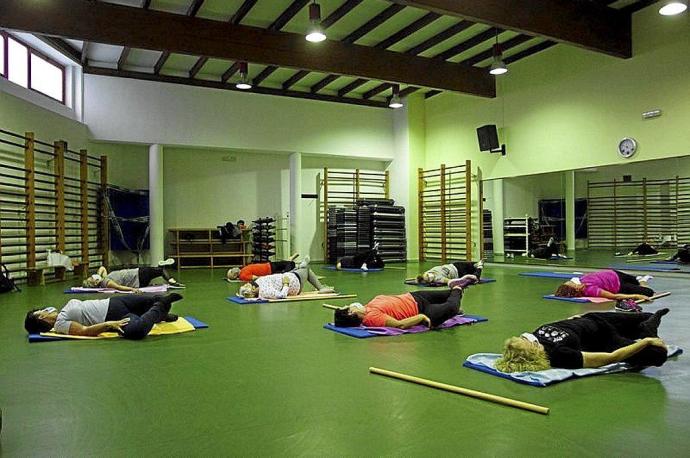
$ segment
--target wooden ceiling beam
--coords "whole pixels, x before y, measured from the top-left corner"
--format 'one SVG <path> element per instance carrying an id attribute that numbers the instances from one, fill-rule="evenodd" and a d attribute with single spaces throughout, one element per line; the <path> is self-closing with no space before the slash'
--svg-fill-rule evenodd
<path id="1" fill-rule="evenodd" d="M 550 48 L 556 45 L 558 43 L 551 41 L 546 40 L 536 45 L 514 54 L 503 59 L 506 64 L 510 64 L 535 54 L 542 51 Z"/>
<path id="2" fill-rule="evenodd" d="M 230 18 L 229 23 L 234 24 L 239 24 L 246 16 L 257 2 L 259 0 L 245 0 L 232 17 Z M 208 61 L 210 59 L 205 56 L 201 56 L 190 70 L 189 74 L 190 78 L 194 78 Z M 221 79 L 225 82 L 238 71 L 239 65 L 233 64 L 223 75 Z"/>
<path id="3" fill-rule="evenodd" d="M 534 37 L 526 35 L 521 34 L 500 43 L 500 48 L 504 52 L 528 41 L 534 39 Z M 493 46 L 486 50 L 468 58 L 461 61 L 461 63 L 469 65 L 476 65 L 485 60 L 493 57 Z"/>
<path id="4" fill-rule="evenodd" d="M 528 35 L 545 37 L 552 41 L 566 43 L 583 48 L 617 57 L 628 58 L 632 56 L 631 15 L 588 0 L 460 0 L 388 0 L 394 4 L 415 7 L 441 14 L 459 17 L 472 21 L 491 25 L 497 28 L 516 31 Z"/>
<path id="5" fill-rule="evenodd" d="M 297 91 L 287 91 L 264 87 L 254 87 L 249 90 L 244 90 L 236 89 L 234 85 L 215 81 L 168 75 L 155 75 L 150 73 L 131 71 L 117 71 L 119 70 L 100 67 L 85 67 L 84 72 L 89 74 L 112 77 L 127 78 L 158 82 L 219 89 L 241 92 L 250 92 L 260 94 L 273 95 L 312 100 L 342 103 L 380 108 L 387 108 L 388 104 L 383 102 L 354 98 L 340 97 L 328 95 Z"/>
<path id="6" fill-rule="evenodd" d="M 382 83 L 368 91 L 363 94 L 363 99 L 369 99 L 381 93 L 390 88 L 391 88 L 392 84 L 388 83 Z"/>
<path id="7" fill-rule="evenodd" d="M 36 34 L 34 36 L 68 58 L 78 64 L 81 64 L 82 60 L 82 54 L 71 46 L 68 42 L 59 38 L 47 36 Z"/>
<path id="8" fill-rule="evenodd" d="M 495 97 L 495 82 L 484 70 L 447 62 L 432 62 L 428 59 L 357 45 L 327 40 L 314 49 L 301 34 L 268 31 L 259 28 L 230 24 L 223 22 L 107 3 L 82 0 L 53 0 L 49 2 L 28 2 L 20 0 L 3 0 L 0 4 L 0 26 L 18 30 L 115 45 L 232 60 L 345 75 L 467 93 L 487 97 Z"/>
<path id="9" fill-rule="evenodd" d="M 131 49 L 127 46 L 124 46 L 119 57 L 117 65 L 118 70 L 122 70 L 130 53 Z M 144 0 L 142 4 L 141 8 L 146 10 L 150 8 L 151 0 Z M 87 64 L 85 59 L 82 65 Z M 86 40 L 84 44 L 86 47 Z"/>
<path id="10" fill-rule="evenodd" d="M 160 74 L 163 67 L 170 56 L 171 52 L 165 49 L 154 66 L 154 74 Z M 196 15 L 203 4 L 205 0 L 193 0 L 187 10 L 186 15 L 188 17 L 192 17 L 196 16 Z"/>

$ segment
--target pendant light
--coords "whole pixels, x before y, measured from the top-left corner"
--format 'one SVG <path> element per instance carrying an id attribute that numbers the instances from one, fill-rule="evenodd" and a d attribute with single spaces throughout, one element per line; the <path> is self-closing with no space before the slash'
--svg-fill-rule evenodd
<path id="1" fill-rule="evenodd" d="M 242 90 L 247 90 L 252 89 L 252 85 L 248 77 L 248 62 L 240 62 L 239 66 L 240 80 L 236 85 L 236 88 Z"/>
<path id="2" fill-rule="evenodd" d="M 659 14 L 666 16 L 671 16 L 680 14 L 687 10 L 688 6 L 688 0 L 669 0 L 662 2 L 663 4 L 659 10 Z"/>
<path id="3" fill-rule="evenodd" d="M 404 107 L 404 104 L 403 104 L 399 94 L 400 90 L 400 86 L 397 84 L 393 84 L 395 85 L 392 85 L 393 94 L 389 102 L 389 107 L 394 109 L 398 109 Z"/>
<path id="4" fill-rule="evenodd" d="M 309 28 L 306 36 L 306 40 L 313 43 L 323 42 L 327 38 L 321 25 L 321 14 L 320 5 L 314 1 L 309 7 L 309 18 L 311 24 Z"/>
<path id="5" fill-rule="evenodd" d="M 496 42 L 493 47 L 493 61 L 490 67 L 489 73 L 493 75 L 501 75 L 507 73 L 508 69 L 502 58 L 502 50 L 498 41 L 498 31 L 496 34 Z"/>

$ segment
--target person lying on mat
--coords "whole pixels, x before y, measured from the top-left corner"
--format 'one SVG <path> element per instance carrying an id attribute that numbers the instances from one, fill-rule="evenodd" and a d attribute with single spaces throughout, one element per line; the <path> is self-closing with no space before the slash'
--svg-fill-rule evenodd
<path id="1" fill-rule="evenodd" d="M 246 282 L 254 280 L 260 277 L 273 274 L 289 272 L 295 269 L 296 265 L 294 261 L 299 255 L 298 254 L 294 254 L 287 260 L 272 262 L 249 264 L 241 268 L 237 267 L 230 268 L 227 272 L 226 276 L 228 280 L 240 280 Z"/>
<path id="2" fill-rule="evenodd" d="M 654 290 L 648 287 L 648 281 L 653 277 L 649 275 L 635 277 L 631 275 L 615 270 L 603 270 L 596 272 L 589 273 L 579 278 L 574 278 L 560 285 L 555 292 L 555 296 L 562 297 L 601 297 L 613 300 L 623 300 L 627 299 L 638 300 L 647 300 L 655 294 Z"/>
<path id="3" fill-rule="evenodd" d="M 677 253 L 672 256 L 667 258 L 666 261 L 676 261 L 679 263 L 690 264 L 690 244 L 685 244 L 678 249 Z"/>
<path id="4" fill-rule="evenodd" d="M 321 284 L 318 278 L 308 265 L 308 259 L 304 259 L 297 268 L 289 272 L 264 276 L 258 278 L 251 282 L 242 285 L 239 290 L 238 295 L 245 298 L 284 299 L 290 296 L 296 296 L 301 294 L 306 283 L 310 283 L 319 293 L 326 294 L 335 292 L 334 288 Z"/>
<path id="5" fill-rule="evenodd" d="M 181 295 L 174 293 L 166 295 L 143 295 L 139 296 L 127 295 L 95 300 L 82 300 L 72 299 L 59 311 L 53 307 L 32 310 L 27 313 L 24 325 L 26 330 L 31 334 L 53 331 L 60 334 L 95 337 L 104 332 L 115 331 L 125 338 L 135 340 L 143 339 L 151 330 L 154 324 L 164 321 L 171 322 L 178 320 L 178 315 L 170 313 L 172 303 L 181 299 Z"/>
<path id="6" fill-rule="evenodd" d="M 460 306 L 464 287 L 478 282 L 478 278 L 473 275 L 466 275 L 461 278 L 451 280 L 448 284 L 450 289 L 443 291 L 418 291 L 397 295 L 381 295 L 377 296 L 365 305 L 354 303 L 347 307 L 335 310 L 334 315 L 334 325 L 340 327 L 356 327 L 361 325 L 369 327 L 391 327 L 405 329 L 421 324 L 434 328 L 456 315 L 464 313 Z"/>
<path id="7" fill-rule="evenodd" d="M 658 250 L 653 246 L 645 242 L 643 242 L 631 251 L 627 253 L 627 256 L 640 255 L 642 256 L 658 254 Z M 620 253 L 616 253 L 616 255 L 620 255 Z"/>
<path id="8" fill-rule="evenodd" d="M 344 268 L 359 269 L 366 271 L 371 268 L 380 269 L 384 268 L 385 263 L 378 253 L 378 241 L 372 249 L 361 251 L 352 256 L 345 256 L 339 259 L 336 265 L 336 269 L 339 270 Z"/>
<path id="9" fill-rule="evenodd" d="M 666 308 L 653 313 L 594 312 L 560 321 L 542 325 L 531 333 L 524 333 L 519 337 L 512 337 L 506 340 L 502 357 L 496 363 L 496 369 L 506 372 L 538 371 L 553 368 L 577 369 L 582 368 L 595 368 L 618 362 L 625 362 L 635 366 L 661 366 L 667 360 L 667 348 L 663 341 L 658 337 L 657 332 L 661 319 L 670 310 Z"/>
<path id="10" fill-rule="evenodd" d="M 149 286 L 154 279 L 161 277 L 166 281 L 169 286 L 181 288 L 185 286 L 171 277 L 163 266 L 173 264 L 174 260 L 172 258 L 159 262 L 159 267 L 142 267 L 131 269 L 118 270 L 110 272 L 103 266 L 99 267 L 97 273 L 87 278 L 83 281 L 82 286 L 88 288 L 105 288 L 114 289 L 120 291 L 129 291 L 140 292 L 139 288 Z"/>
<path id="11" fill-rule="evenodd" d="M 530 250 L 527 255 L 531 258 L 547 259 L 551 259 L 552 257 L 556 257 L 565 259 L 567 257 L 559 253 L 559 248 L 558 244 L 552 236 L 545 246 L 541 246 L 537 248 Z"/>
<path id="12" fill-rule="evenodd" d="M 466 275 L 473 275 L 480 279 L 483 266 L 483 261 L 481 260 L 475 263 L 466 261 L 461 261 L 433 267 L 422 274 L 416 277 L 418 283 L 437 284 L 447 284 L 450 280 L 459 278 Z"/>

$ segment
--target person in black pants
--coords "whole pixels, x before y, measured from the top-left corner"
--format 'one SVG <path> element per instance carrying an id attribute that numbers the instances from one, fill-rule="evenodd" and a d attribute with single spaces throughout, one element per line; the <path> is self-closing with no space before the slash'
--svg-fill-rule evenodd
<path id="1" fill-rule="evenodd" d="M 643 313 L 595 312 L 540 326 L 534 332 L 511 338 L 506 341 L 502 358 L 496 362 L 496 369 L 505 372 L 535 371 L 553 368 L 577 369 L 582 368 L 595 368 L 618 362 L 625 362 L 633 366 L 661 366 L 667 359 L 667 347 L 657 334 L 661 319 L 670 310 L 665 308 L 653 313 Z"/>
<path id="2" fill-rule="evenodd" d="M 374 298 L 365 306 L 359 303 L 354 303 L 346 307 L 334 311 L 334 324 L 339 327 L 356 327 L 362 325 L 370 327 L 391 327 L 406 329 L 423 323 L 432 328 L 436 327 L 456 315 L 464 313 L 461 307 L 461 302 L 464 288 L 477 281 L 473 275 L 468 275 L 460 279 L 453 280 L 451 289 L 442 291 L 419 291 L 398 295 L 381 295 Z"/>
<path id="3" fill-rule="evenodd" d="M 27 313 L 25 320 L 25 329 L 31 334 L 51 331 L 62 334 L 94 337 L 106 331 L 117 331 L 125 338 L 135 340 L 143 339 L 151 330 L 155 324 L 164 321 L 174 322 L 179 318 L 170 312 L 173 302 L 183 299 L 181 295 L 174 293 L 167 295 L 129 295 L 93 300 L 83 300 L 72 299 L 59 311 L 53 307 L 33 310 Z"/>
<path id="4" fill-rule="evenodd" d="M 384 268 L 385 263 L 378 253 L 378 243 L 376 243 L 372 249 L 359 252 L 352 256 L 345 256 L 339 259 L 335 266 L 337 270 L 344 268 L 360 269 L 365 271 L 371 268 L 375 268 L 377 269 Z"/>
<path id="5" fill-rule="evenodd" d="M 551 237 L 545 246 L 541 246 L 529 251 L 528 256 L 532 258 L 536 258 L 549 260 L 553 257 L 562 258 L 566 258 L 566 256 L 560 254 L 558 245 L 555 241 L 553 237 Z"/>
<path id="6" fill-rule="evenodd" d="M 676 261 L 683 264 L 690 264 L 690 244 L 686 244 L 678 249 L 677 253 L 670 257 L 665 260 L 667 261 Z"/>

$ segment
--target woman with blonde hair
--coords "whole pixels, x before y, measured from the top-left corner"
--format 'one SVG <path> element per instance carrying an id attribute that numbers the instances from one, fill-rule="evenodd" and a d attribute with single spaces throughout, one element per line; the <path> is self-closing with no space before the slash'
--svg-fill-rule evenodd
<path id="1" fill-rule="evenodd" d="M 634 366 L 660 366 L 667 360 L 667 350 L 663 341 L 658 337 L 657 332 L 661 319 L 670 310 L 665 308 L 653 313 L 637 313 L 595 312 L 543 325 L 532 333 L 524 333 L 518 337 L 512 337 L 506 340 L 503 355 L 496 363 L 496 368 L 503 372 L 539 371 L 551 368 L 562 368 L 571 369 L 600 367 L 617 362 L 625 362 Z"/>

